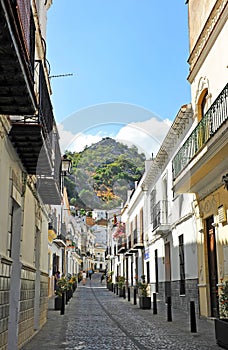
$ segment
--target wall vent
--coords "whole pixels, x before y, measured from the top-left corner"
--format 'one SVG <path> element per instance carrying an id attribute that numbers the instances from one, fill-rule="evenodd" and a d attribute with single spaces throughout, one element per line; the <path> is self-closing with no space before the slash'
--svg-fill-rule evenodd
<path id="1" fill-rule="evenodd" d="M 226 211 L 224 206 L 222 205 L 218 207 L 218 215 L 219 223 L 223 223 L 227 221 L 226 216 Z"/>

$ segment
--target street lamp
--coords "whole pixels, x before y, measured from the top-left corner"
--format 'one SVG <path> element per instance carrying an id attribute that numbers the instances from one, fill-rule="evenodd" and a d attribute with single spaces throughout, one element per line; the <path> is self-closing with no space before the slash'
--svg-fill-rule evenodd
<path id="1" fill-rule="evenodd" d="M 67 155 L 65 153 L 62 157 L 61 162 L 61 172 L 63 176 L 65 176 L 69 174 L 70 174 L 71 166 L 71 161 L 68 157 L 67 159 Z"/>
<path id="2" fill-rule="evenodd" d="M 71 166 L 71 160 L 66 156 L 68 155 L 64 154 L 61 159 L 61 175 L 63 200 L 61 204 L 61 236 L 63 236 L 63 214 L 64 192 L 64 177 L 70 174 Z M 65 311 L 65 293 L 63 290 L 62 294 L 61 309 L 61 315 L 64 315 Z M 64 246 L 62 254 L 64 254 L 64 264 L 63 268 L 65 274 L 66 271 L 66 251 Z M 64 231 L 64 235 L 65 237 L 65 233 Z"/>

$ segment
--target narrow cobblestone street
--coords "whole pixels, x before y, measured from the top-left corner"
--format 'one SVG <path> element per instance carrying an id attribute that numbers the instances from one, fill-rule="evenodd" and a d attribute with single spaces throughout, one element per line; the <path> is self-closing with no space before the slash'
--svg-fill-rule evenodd
<path id="1" fill-rule="evenodd" d="M 193 350 L 197 349 L 204 350 L 221 349 L 216 345 L 214 333 L 214 322 L 211 320 L 201 320 L 197 319 L 197 333 L 191 333 L 190 328 L 188 315 L 178 313 L 173 311 L 173 322 L 167 322 L 166 317 L 166 310 L 158 307 L 158 315 L 153 315 L 153 310 L 143 310 L 139 309 L 138 305 L 134 305 L 126 299 L 121 298 L 107 289 L 104 282 L 101 286 L 100 274 L 93 274 L 92 281 L 88 280 L 86 286 L 79 285 L 72 298 L 66 307 L 64 315 L 60 315 L 60 311 L 54 311 L 52 306 L 49 311 L 48 317 L 48 321 L 42 329 L 22 350 L 55 349 L 59 349 L 74 350 L 78 349 L 93 350 L 97 349 L 101 350 L 106 349 L 127 349 L 131 350 L 138 349 L 142 350 L 147 349 L 154 349 Z"/>

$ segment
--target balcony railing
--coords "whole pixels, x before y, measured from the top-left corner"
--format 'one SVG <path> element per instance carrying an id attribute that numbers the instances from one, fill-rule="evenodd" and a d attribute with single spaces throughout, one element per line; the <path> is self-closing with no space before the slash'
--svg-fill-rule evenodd
<path id="1" fill-rule="evenodd" d="M 129 254 L 136 253 L 137 251 L 137 247 L 136 249 L 135 242 L 136 242 L 134 238 L 136 237 L 134 236 L 135 234 L 137 238 L 137 229 L 135 229 L 132 233 L 132 234 L 128 236 L 127 241 L 128 243 L 127 247 L 127 251 Z"/>
<path id="2" fill-rule="evenodd" d="M 120 254 L 124 253 L 127 249 L 126 238 L 122 237 L 123 238 L 119 238 L 118 243 L 118 253 Z"/>
<path id="3" fill-rule="evenodd" d="M 155 229 L 160 226 L 163 225 L 168 225 L 168 201 L 166 200 L 161 200 L 153 207 L 152 212 L 152 219 L 153 229 Z"/>
<path id="4" fill-rule="evenodd" d="M 32 12 L 30 4 L 30 0 L 19 1 L 15 0 L 0 0 L 0 27 L 1 39 L 0 62 L 1 69 L 0 80 L 0 114 L 17 115 L 27 115 L 34 114 L 36 109 L 36 100 L 34 90 L 34 64 L 35 42 L 35 26 Z"/>
<path id="5" fill-rule="evenodd" d="M 136 229 L 134 229 L 133 234 L 134 239 L 133 242 L 134 243 L 133 246 L 134 249 L 143 249 L 144 245 L 143 240 L 143 234 L 142 232 L 138 232 L 138 230 Z"/>
<path id="6" fill-rule="evenodd" d="M 53 171 L 52 165 L 53 151 L 57 153 L 57 148 L 53 149 L 53 144 L 55 141 L 54 147 L 56 147 L 57 137 L 53 133 L 53 127 L 54 119 L 50 96 L 48 91 L 42 63 L 39 60 L 39 109 L 37 115 L 19 117 L 21 116 L 11 117 L 11 121 L 12 127 L 9 135 L 12 142 L 14 144 L 18 154 L 21 159 L 24 166 L 29 174 L 34 175 L 38 174 L 41 175 L 50 175 Z M 59 152 L 59 158 L 60 156 L 60 150 Z"/>
<path id="7" fill-rule="evenodd" d="M 57 244 L 57 245 L 61 247 L 65 247 L 66 245 L 66 238 L 63 234 L 59 234 L 56 239 L 53 240 L 53 242 Z"/>
<path id="8" fill-rule="evenodd" d="M 11 117 L 11 122 L 12 126 L 9 135 L 9 137 L 17 152 L 28 174 L 33 175 L 37 175 L 37 190 L 44 204 L 60 204 L 61 200 L 60 183 L 61 154 L 59 144 L 59 137 L 56 125 L 55 124 L 51 101 L 48 89 L 42 62 L 39 60 L 39 99 L 38 114 L 31 116 L 15 117 Z"/>
<path id="9" fill-rule="evenodd" d="M 223 124 L 228 118 L 228 83 L 211 106 L 197 126 L 176 155 L 173 160 L 173 179 L 175 179 L 190 162 L 193 158 L 204 146 L 207 142 L 217 131 Z"/>
<path id="10" fill-rule="evenodd" d="M 49 176 L 49 174 L 43 176 L 38 174 L 37 179 L 37 189 L 39 193 L 40 196 L 45 204 L 60 204 L 61 200 L 61 190 L 60 186 L 61 182 L 61 172 L 60 174 L 61 166 L 61 155 L 58 141 L 57 137 L 58 136 L 53 133 L 52 132 L 53 139 L 54 137 L 53 144 L 53 159 L 52 172 Z"/>

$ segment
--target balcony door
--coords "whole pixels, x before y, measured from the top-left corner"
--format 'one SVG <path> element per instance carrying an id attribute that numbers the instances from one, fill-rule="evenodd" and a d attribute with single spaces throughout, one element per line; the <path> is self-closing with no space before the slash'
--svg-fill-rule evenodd
<path id="1" fill-rule="evenodd" d="M 212 216 L 206 219 L 206 233 L 207 237 L 208 265 L 209 285 L 210 299 L 211 317 L 218 317 L 218 298 L 217 296 L 218 292 L 218 288 L 217 286 L 218 282 L 217 267 L 216 248 L 215 229 L 212 224 L 213 222 L 213 216 Z"/>

